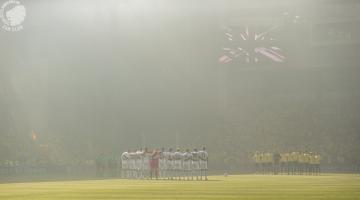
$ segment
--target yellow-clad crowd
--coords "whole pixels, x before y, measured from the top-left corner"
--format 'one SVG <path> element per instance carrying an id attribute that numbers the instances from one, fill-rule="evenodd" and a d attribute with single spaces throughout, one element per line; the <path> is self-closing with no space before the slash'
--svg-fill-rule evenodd
<path id="1" fill-rule="evenodd" d="M 294 152 L 277 153 L 279 152 L 255 152 L 252 158 L 255 164 L 256 173 L 267 174 L 288 174 L 294 175 L 296 174 L 301 175 L 305 174 L 306 175 L 316 175 L 320 174 L 320 166 L 321 158 L 319 154 L 311 152 L 292 151 Z"/>

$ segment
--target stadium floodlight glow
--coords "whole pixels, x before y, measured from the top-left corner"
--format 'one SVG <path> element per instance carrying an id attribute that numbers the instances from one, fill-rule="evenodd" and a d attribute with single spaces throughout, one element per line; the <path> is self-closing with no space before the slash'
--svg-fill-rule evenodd
<path id="1" fill-rule="evenodd" d="M 278 40 L 268 34 L 272 31 L 275 30 L 280 26 L 273 26 L 262 32 L 250 31 L 249 27 L 245 27 L 245 30 L 237 32 L 230 28 L 225 28 L 225 36 L 226 38 L 225 43 L 225 47 L 222 48 L 223 54 L 219 59 L 219 63 L 223 64 L 232 62 L 236 59 L 242 59 L 244 62 L 249 63 L 253 62 L 258 63 L 264 58 L 274 62 L 280 63 L 284 62 L 286 58 L 281 52 L 281 48 L 271 42 Z"/>

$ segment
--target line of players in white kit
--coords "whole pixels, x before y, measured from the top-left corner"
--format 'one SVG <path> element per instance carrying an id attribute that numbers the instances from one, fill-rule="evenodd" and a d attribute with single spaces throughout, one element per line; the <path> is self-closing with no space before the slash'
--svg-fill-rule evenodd
<path id="1" fill-rule="evenodd" d="M 157 179 L 182 180 L 207 180 L 208 160 L 208 154 L 205 147 L 198 151 L 196 148 L 192 151 L 188 149 L 182 151 L 178 148 L 175 152 L 171 147 L 166 151 L 163 147 L 161 151 L 157 150 L 139 149 L 135 151 L 129 151 L 123 152 L 121 156 L 122 168 L 121 174 L 122 178 L 135 179 Z"/>

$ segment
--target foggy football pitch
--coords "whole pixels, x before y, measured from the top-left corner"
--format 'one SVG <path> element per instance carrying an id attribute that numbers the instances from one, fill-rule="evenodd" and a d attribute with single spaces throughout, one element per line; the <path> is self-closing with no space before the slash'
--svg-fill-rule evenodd
<path id="1" fill-rule="evenodd" d="M 285 176 L 241 175 L 225 177 L 221 176 L 214 176 L 210 177 L 210 181 L 173 181 L 127 180 L 123 180 L 117 179 L 105 180 L 69 181 L 53 182 L 13 183 L 0 184 L 0 199 L 13 200 L 18 199 L 35 200 L 52 200 L 56 199 L 67 200 L 110 199 L 184 199 L 287 199 L 360 199 L 360 175 L 353 175 L 327 174 L 319 176 Z"/>

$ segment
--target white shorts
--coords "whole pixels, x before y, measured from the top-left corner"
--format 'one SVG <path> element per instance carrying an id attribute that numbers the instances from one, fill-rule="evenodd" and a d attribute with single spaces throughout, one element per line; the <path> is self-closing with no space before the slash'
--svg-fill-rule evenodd
<path id="1" fill-rule="evenodd" d="M 122 162 L 122 169 L 128 169 L 129 168 L 128 163 L 128 161 L 126 160 L 122 160 L 121 164 Z"/>
<path id="2" fill-rule="evenodd" d="M 183 169 L 182 168 L 182 164 L 181 160 L 175 160 L 175 164 L 174 169 L 179 170 Z"/>
<path id="3" fill-rule="evenodd" d="M 167 165 L 166 164 L 166 160 L 164 159 L 159 159 L 159 168 L 162 170 L 166 170 Z"/>
<path id="4" fill-rule="evenodd" d="M 200 165 L 199 162 L 200 161 L 192 161 L 192 170 L 199 170 L 200 168 L 200 166 L 198 165 Z"/>
<path id="5" fill-rule="evenodd" d="M 200 169 L 204 170 L 208 169 L 207 162 L 208 161 L 200 160 Z"/>
<path id="6" fill-rule="evenodd" d="M 135 160 L 130 160 L 129 164 L 128 162 L 129 166 L 128 165 L 129 169 L 133 170 L 136 169 L 136 165 Z"/>
<path id="7" fill-rule="evenodd" d="M 150 168 L 150 161 L 148 159 L 144 159 L 142 165 L 142 169 L 147 170 L 151 169 Z"/>
<path id="8" fill-rule="evenodd" d="M 136 164 L 135 168 L 136 170 L 140 170 L 142 167 L 142 160 L 141 159 L 137 159 L 135 163 L 136 163 L 135 166 Z"/>
<path id="9" fill-rule="evenodd" d="M 183 169 L 186 170 L 191 170 L 191 161 L 189 160 L 187 161 L 183 161 Z"/>
<path id="10" fill-rule="evenodd" d="M 171 170 L 175 168 L 173 168 L 174 165 L 172 160 L 167 160 L 166 163 L 166 168 L 167 170 Z"/>

